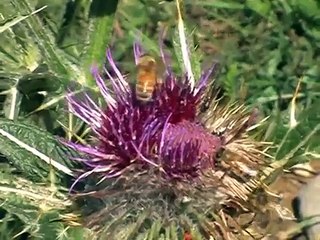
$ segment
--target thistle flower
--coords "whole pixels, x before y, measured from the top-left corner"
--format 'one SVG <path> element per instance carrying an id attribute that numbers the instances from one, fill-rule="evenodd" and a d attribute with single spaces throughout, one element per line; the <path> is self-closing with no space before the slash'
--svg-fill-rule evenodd
<path id="1" fill-rule="evenodd" d="M 245 232 L 226 217 L 231 209 L 248 209 L 249 194 L 258 187 L 259 169 L 264 162 L 264 145 L 249 138 L 246 133 L 255 121 L 255 115 L 247 111 L 245 107 L 235 105 L 221 106 L 215 97 L 211 100 L 206 111 L 200 112 L 200 107 L 206 99 L 210 79 L 215 65 L 203 73 L 198 81 L 194 82 L 189 76 L 175 76 L 168 65 L 162 86 L 154 90 L 151 101 L 147 104 L 140 104 L 135 95 L 134 89 L 116 66 L 109 48 L 107 49 L 107 59 L 114 72 L 114 76 L 104 69 L 112 87 L 107 86 L 97 67 L 91 69 L 107 106 L 102 110 L 86 93 L 84 101 L 79 101 L 70 93 L 68 100 L 72 112 L 91 127 L 95 141 L 88 145 L 66 142 L 68 146 L 82 153 L 84 157 L 73 159 L 84 164 L 83 172 L 74 183 L 71 189 L 80 181 L 86 182 L 86 193 L 75 195 L 86 200 L 84 215 L 86 226 L 99 230 L 101 239 L 127 239 L 140 236 L 153 236 L 156 240 L 166 235 L 168 239 L 181 239 L 185 231 L 190 232 L 194 239 L 200 239 L 199 234 L 206 237 L 235 237 Z M 134 44 L 135 61 L 143 54 L 143 48 L 138 44 Z M 89 203 L 93 204 L 97 209 L 91 209 Z M 237 210 L 231 218 L 237 215 Z"/>
<path id="2" fill-rule="evenodd" d="M 88 166 L 92 173 L 100 173 L 105 178 L 111 178 L 119 176 L 134 165 L 143 169 L 156 168 L 165 176 L 172 178 L 180 178 L 184 176 L 196 176 L 199 171 L 214 165 L 217 153 L 222 149 L 223 139 L 219 136 L 210 133 L 197 118 L 197 111 L 207 85 L 212 69 L 202 75 L 195 87 L 191 87 L 187 77 L 179 78 L 170 73 L 166 77 L 163 85 L 153 93 L 152 100 L 147 105 L 139 103 L 132 88 L 117 68 L 112 57 L 109 48 L 106 55 L 109 63 L 113 68 L 118 77 L 114 77 L 105 69 L 112 85 L 113 95 L 102 78 L 97 68 L 93 66 L 92 73 L 107 104 L 107 109 L 100 109 L 87 94 L 86 101 L 78 102 L 71 96 L 67 97 L 73 113 L 90 125 L 98 140 L 98 145 L 89 147 L 72 143 L 68 145 L 79 151 L 87 154 L 88 159 L 78 159 Z M 138 59 L 142 53 L 141 47 L 135 44 L 136 51 L 135 58 Z M 86 173 L 78 179 L 87 175 Z"/>

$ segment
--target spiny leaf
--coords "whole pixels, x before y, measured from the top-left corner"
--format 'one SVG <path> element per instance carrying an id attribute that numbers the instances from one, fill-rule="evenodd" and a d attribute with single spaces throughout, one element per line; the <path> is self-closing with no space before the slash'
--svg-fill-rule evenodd
<path id="1" fill-rule="evenodd" d="M 310 108 L 305 110 L 301 112 L 297 118 L 297 123 L 295 127 L 290 128 L 283 123 L 279 122 L 277 127 L 275 131 L 275 142 L 279 144 L 275 157 L 276 161 L 284 158 L 290 160 L 291 159 L 293 160 L 299 156 L 304 156 L 304 152 L 319 152 L 320 150 L 319 146 L 320 124 L 320 118 L 319 103 L 314 103 Z"/>
<path id="2" fill-rule="evenodd" d="M 201 68 L 200 59 L 196 59 L 197 56 L 195 50 L 194 44 L 191 37 L 192 35 L 188 33 L 186 26 L 185 28 L 184 15 L 184 8 L 183 1 L 179 0 L 176 0 L 177 16 L 176 15 L 177 21 L 177 34 L 176 41 L 174 41 L 175 49 L 176 54 L 177 52 L 177 57 L 180 62 L 182 62 L 181 67 L 182 65 L 183 72 L 187 74 L 188 78 L 190 78 L 190 83 L 192 87 L 194 86 L 196 79 L 199 79 L 200 75 L 199 71 Z"/>
<path id="3" fill-rule="evenodd" d="M 87 229 L 79 227 L 75 228 L 65 228 L 65 227 L 60 230 L 59 228 L 56 230 L 59 230 L 57 238 L 54 240 L 83 240 L 90 239 L 94 240 L 95 239 L 93 235 L 92 237 L 93 234 L 89 234 L 91 233 Z"/>
<path id="4" fill-rule="evenodd" d="M 15 120 L 18 116 L 20 108 L 21 101 L 22 99 L 22 95 L 15 86 L 13 87 L 12 87 L 6 97 L 6 99 L 4 103 L 4 113 L 6 118 L 13 120 Z"/>
<path id="5" fill-rule="evenodd" d="M 57 239 L 64 240 L 82 240 L 89 239 L 89 233 L 88 229 L 76 227 L 66 226 L 61 222 L 52 221 L 60 215 L 56 212 L 51 211 L 45 214 L 40 217 L 38 221 L 39 227 L 39 231 L 38 229 L 37 234 L 41 236 L 42 239 L 47 240 L 59 240 Z"/>
<path id="6" fill-rule="evenodd" d="M 88 47 L 85 52 L 83 60 L 84 68 L 86 71 L 86 79 L 89 86 L 93 85 L 93 79 L 89 70 L 93 63 L 98 63 L 101 67 L 101 63 L 103 63 L 105 58 L 105 51 L 108 42 L 111 36 L 111 32 L 113 28 L 113 18 L 118 4 L 118 0 L 114 0 L 108 1 L 108 5 L 102 0 L 92 1 L 91 10 L 91 17 L 88 36 Z"/>
<path id="7" fill-rule="evenodd" d="M 31 114 L 47 109 L 51 108 L 51 107 L 55 106 L 60 102 L 64 101 L 65 100 L 68 93 L 69 92 L 64 92 L 60 94 L 53 93 L 55 94 L 48 94 L 48 95 L 42 104 L 30 113 Z M 84 89 L 80 89 L 72 92 L 72 95 L 75 95 L 84 91 L 86 90 Z"/>
<path id="8" fill-rule="evenodd" d="M 179 5 L 178 12 L 178 26 L 174 35 L 173 44 L 175 53 L 181 69 L 184 74 L 188 69 L 188 62 L 190 61 L 191 68 L 192 72 L 192 77 L 196 81 L 200 78 L 201 72 L 201 57 L 195 50 L 194 42 L 192 38 L 193 35 L 187 26 L 182 18 L 183 10 L 180 8 L 182 7 L 180 1 L 177 1 L 177 5 Z M 184 45 L 186 45 L 186 50 Z"/>
<path id="9" fill-rule="evenodd" d="M 24 179 L 18 176 L 8 167 L 2 165 L 0 175 L 0 193 L 1 209 L 5 210 L 6 216 L 11 222 L 10 218 L 14 218 L 16 222 L 18 218 L 24 225 L 23 229 L 20 229 L 20 232 L 13 232 L 11 237 L 20 235 L 24 232 L 27 232 L 33 235 L 37 235 L 40 228 L 52 227 L 49 221 L 43 222 L 42 217 L 48 214 L 50 215 L 54 214 L 57 215 L 57 211 L 66 209 L 71 206 L 71 202 L 67 200 L 67 195 L 57 191 L 58 188 L 41 184 L 37 184 L 29 180 Z"/>
<path id="10" fill-rule="evenodd" d="M 46 177 L 47 179 L 51 166 L 55 169 L 57 175 L 61 177 L 65 174 L 71 176 L 73 175 L 72 171 L 69 167 L 73 164 L 68 160 L 71 155 L 76 156 L 76 153 L 59 143 L 59 141 L 47 132 L 35 126 L 12 121 L 4 119 L 0 119 L 0 152 L 8 158 L 12 164 L 26 176 L 34 180 L 39 181 L 47 182 Z"/>
<path id="11" fill-rule="evenodd" d="M 1 165 L 0 178 L 0 211 L 5 213 L 0 216 L 0 224 L 1 228 L 5 229 L 6 235 L 0 234 L 0 239 L 12 239 L 21 235 L 25 232 L 36 239 L 50 239 L 54 240 L 59 239 L 87 239 L 88 234 L 86 229 L 77 227 L 72 227 L 75 225 L 65 226 L 69 221 L 55 221 L 56 219 L 60 219 L 60 213 L 68 212 L 72 202 L 68 200 L 67 190 L 54 185 L 38 184 L 18 176 L 8 164 L 2 163 Z M 21 224 L 19 228 L 15 227 L 12 230 L 12 226 L 13 221 Z M 60 190 L 64 190 L 63 194 Z"/>
<path id="12" fill-rule="evenodd" d="M 72 68 L 67 68 L 70 64 L 67 59 L 62 57 L 64 54 L 57 54 L 61 52 L 56 46 L 53 39 L 52 35 L 43 25 L 40 20 L 37 16 L 32 16 L 25 21 L 27 30 L 31 32 L 41 51 L 46 62 L 51 70 L 58 75 L 61 76 L 65 83 L 67 83 L 69 79 L 68 77 L 74 73 Z M 26 0 L 13 0 L 17 11 L 19 13 L 26 11 L 26 10 L 31 12 L 32 10 L 29 4 Z"/>
<path id="13" fill-rule="evenodd" d="M 143 224 L 146 219 L 150 213 L 150 210 L 147 210 L 145 211 L 139 215 L 139 217 L 135 223 L 131 224 L 131 227 L 129 224 L 128 230 L 126 232 L 126 239 L 129 240 L 134 240 L 139 230 L 139 229 Z"/>
<path id="14" fill-rule="evenodd" d="M 159 219 L 155 221 L 152 225 L 150 230 L 148 234 L 148 239 L 146 240 L 150 240 L 157 239 L 160 237 L 160 232 L 162 225 L 161 219 L 160 221 Z"/>
<path id="15" fill-rule="evenodd" d="M 34 14 L 35 14 L 41 11 L 47 7 L 48 6 L 44 6 L 36 10 L 29 14 L 25 15 L 17 16 L 12 19 L 8 20 L 1 26 L 0 27 L 0 33 L 4 32 L 5 31 L 22 21 Z"/>
<path id="16" fill-rule="evenodd" d="M 41 69 L 42 65 L 37 71 L 38 72 L 35 72 L 24 74 L 22 78 L 20 78 L 18 84 L 17 82 L 17 87 L 19 91 L 26 95 L 40 92 L 44 91 L 57 93 L 57 92 L 61 91 L 62 85 L 62 83 L 59 78 L 52 74 L 48 73 L 45 69 Z"/>
<path id="17" fill-rule="evenodd" d="M 88 31 L 88 14 L 91 2 L 86 0 L 79 0 L 77 1 L 67 1 L 67 5 L 59 4 L 65 7 L 64 11 L 64 15 L 62 27 L 58 32 L 57 41 L 58 46 L 71 55 L 75 58 L 73 62 L 77 63 L 79 58 L 83 53 L 84 47 L 86 47 L 85 39 L 86 39 Z M 60 12 L 63 11 L 58 8 L 55 10 Z M 50 16 L 53 18 L 55 16 Z M 47 13 L 52 15 L 51 13 Z"/>
<path id="18" fill-rule="evenodd" d="M 174 222 L 167 228 L 166 229 L 166 235 L 169 237 L 166 239 L 178 240 L 178 238 L 177 227 L 175 223 Z"/>
<path id="19" fill-rule="evenodd" d="M 67 195 L 62 193 L 58 192 L 56 188 L 52 188 L 44 185 L 40 185 L 36 184 L 31 181 L 13 175 L 13 172 L 9 177 L 8 173 L 0 173 L 2 178 L 0 182 L 0 191 L 1 193 L 0 198 L 3 202 L 0 206 L 7 211 L 18 216 L 22 220 L 27 223 L 35 219 L 35 215 L 42 211 L 43 212 L 49 211 L 53 209 L 58 210 L 64 210 L 70 206 L 71 202 L 67 200 Z M 18 211 L 14 208 L 22 204 L 26 206 Z"/>
<path id="20" fill-rule="evenodd" d="M 0 92 L 0 95 L 5 95 L 9 93 L 10 88 L 11 88 L 17 84 L 17 79 L 19 79 L 20 75 L 14 72 L 7 72 L 6 74 L 2 71 L 0 71 L 0 89 L 4 91 L 5 92 Z"/>

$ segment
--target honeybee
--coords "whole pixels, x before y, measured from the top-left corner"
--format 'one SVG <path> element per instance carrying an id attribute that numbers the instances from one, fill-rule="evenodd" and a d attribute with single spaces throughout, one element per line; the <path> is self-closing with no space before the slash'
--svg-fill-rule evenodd
<path id="1" fill-rule="evenodd" d="M 164 65 L 160 58 L 156 58 L 149 55 L 142 55 L 138 60 L 137 67 L 136 86 L 135 84 L 136 96 L 137 98 L 140 102 L 145 103 L 150 101 L 152 97 L 153 92 L 157 85 L 160 86 L 163 82 Z"/>

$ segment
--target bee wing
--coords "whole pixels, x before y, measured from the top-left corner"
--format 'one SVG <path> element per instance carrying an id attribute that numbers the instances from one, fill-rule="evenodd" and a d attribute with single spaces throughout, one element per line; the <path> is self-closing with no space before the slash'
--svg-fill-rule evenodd
<path id="1" fill-rule="evenodd" d="M 164 63 L 160 57 L 158 57 L 157 60 L 157 84 L 162 84 L 164 81 L 164 74 L 166 70 L 166 68 Z"/>

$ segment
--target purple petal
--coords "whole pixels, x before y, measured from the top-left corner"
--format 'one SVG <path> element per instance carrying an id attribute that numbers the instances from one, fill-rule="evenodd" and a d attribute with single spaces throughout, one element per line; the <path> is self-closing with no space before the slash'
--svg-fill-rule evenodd
<path id="1" fill-rule="evenodd" d="M 94 109 L 94 106 L 87 105 L 82 103 L 78 103 L 71 94 L 68 94 L 66 98 L 70 104 L 71 109 L 71 112 L 81 119 L 89 125 L 95 128 L 100 128 L 101 124 L 101 114 L 100 110 Z"/>
<path id="2" fill-rule="evenodd" d="M 112 54 L 110 49 L 108 47 L 107 52 L 107 58 L 109 63 L 113 70 L 116 74 L 119 82 L 119 86 L 124 93 L 129 93 L 129 86 L 128 84 L 119 70 L 116 65 L 112 57 Z"/>
<path id="3" fill-rule="evenodd" d="M 162 131 L 161 137 L 159 151 L 161 155 L 162 152 L 162 148 L 163 150 L 165 136 L 167 129 L 169 125 L 168 123 L 170 118 L 172 114 L 170 114 L 167 119 L 164 125 L 164 129 Z"/>
<path id="4" fill-rule="evenodd" d="M 214 63 L 210 68 L 201 75 L 200 79 L 197 84 L 195 91 L 194 90 L 195 94 L 196 94 L 208 85 L 208 83 L 209 79 L 212 74 L 215 69 L 216 71 L 216 68 L 218 64 L 216 63 Z"/>
<path id="5" fill-rule="evenodd" d="M 159 168 L 159 165 L 155 163 L 143 156 L 143 155 L 139 150 L 136 145 L 132 142 L 132 145 L 141 159 L 149 164 L 154 166 L 155 167 Z"/>
<path id="6" fill-rule="evenodd" d="M 121 101 L 121 103 L 122 103 L 126 102 L 125 97 L 126 99 L 126 92 L 123 92 L 123 91 L 120 86 L 118 79 L 115 79 L 106 68 L 104 68 L 104 72 L 106 73 L 108 77 L 111 82 L 113 89 L 114 94 L 116 98 L 116 100 Z"/>
<path id="7" fill-rule="evenodd" d="M 88 177 L 90 175 L 95 171 L 92 170 L 87 172 L 86 172 L 82 174 L 74 181 L 69 190 L 69 195 L 73 189 L 78 182 L 84 178 Z"/>
<path id="8" fill-rule="evenodd" d="M 64 144 L 75 150 L 91 155 L 91 159 L 93 155 L 94 156 L 99 157 L 99 158 L 108 160 L 109 159 L 113 159 L 114 157 L 114 155 L 110 154 L 106 154 L 90 146 L 85 146 L 81 144 L 77 144 L 75 143 L 62 141 Z"/>
<path id="9" fill-rule="evenodd" d="M 92 66 L 91 71 L 95 79 L 100 91 L 104 98 L 107 104 L 108 104 L 113 108 L 115 108 L 116 104 L 116 102 L 114 98 L 111 95 L 108 88 L 106 86 L 104 81 L 99 73 L 98 67 L 96 66 Z"/>

